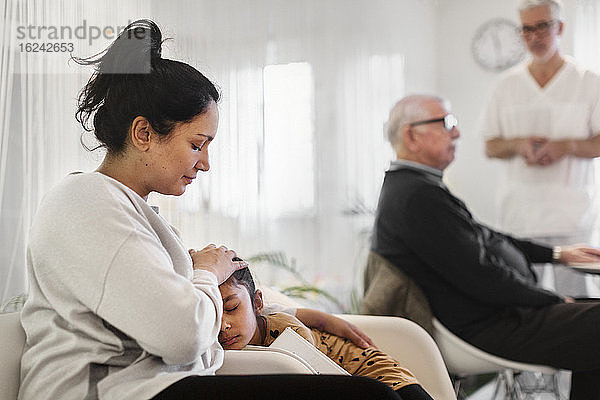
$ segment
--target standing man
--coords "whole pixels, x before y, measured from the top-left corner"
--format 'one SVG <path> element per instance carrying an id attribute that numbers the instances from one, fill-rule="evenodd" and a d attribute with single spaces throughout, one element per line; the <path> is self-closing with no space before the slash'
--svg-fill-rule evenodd
<path id="1" fill-rule="evenodd" d="M 595 195 L 593 158 L 600 156 L 600 76 L 575 64 L 573 60 L 560 54 L 559 41 L 564 29 L 560 0 L 521 0 L 519 8 L 523 39 L 531 58 L 507 71 L 498 80 L 482 119 L 482 132 L 486 140 L 487 157 L 505 159 L 506 184 L 500 191 L 500 224 L 502 229 L 515 235 L 531 237 L 556 245 L 562 243 L 590 242 L 597 215 L 597 207 L 594 203 Z M 590 276 L 584 281 L 584 275 L 565 269 L 557 269 L 555 279 L 552 267 L 547 267 L 543 281 L 546 286 L 555 287 L 559 292 L 573 296 L 598 295 L 598 287 Z"/>
<path id="2" fill-rule="evenodd" d="M 409 96 L 397 103 L 390 113 L 387 132 L 397 157 L 386 173 L 376 215 L 371 250 L 388 260 L 407 274 L 420 286 L 429 301 L 433 314 L 452 332 L 468 342 L 490 353 L 517 361 L 547 365 L 572 371 L 571 400 L 600 400 L 600 301 L 577 301 L 538 287 L 530 262 L 600 262 L 600 251 L 586 246 L 564 246 L 559 255 L 552 247 L 502 234 L 477 222 L 463 202 L 452 194 L 442 181 L 443 170 L 454 160 L 455 141 L 460 135 L 456 120 L 442 99 L 429 96 Z"/>

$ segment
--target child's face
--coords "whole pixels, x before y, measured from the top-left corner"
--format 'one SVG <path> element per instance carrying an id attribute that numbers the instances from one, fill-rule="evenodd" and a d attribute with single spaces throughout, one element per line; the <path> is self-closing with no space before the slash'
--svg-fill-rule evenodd
<path id="1" fill-rule="evenodd" d="M 218 339 L 224 349 L 231 350 L 237 350 L 241 349 L 251 342 L 256 344 L 260 344 L 260 334 L 257 323 L 257 317 L 252 305 L 251 299 L 248 290 L 241 284 L 235 284 L 228 280 L 219 286 L 224 306 L 221 328 Z M 262 297 L 257 305 L 262 307 Z"/>

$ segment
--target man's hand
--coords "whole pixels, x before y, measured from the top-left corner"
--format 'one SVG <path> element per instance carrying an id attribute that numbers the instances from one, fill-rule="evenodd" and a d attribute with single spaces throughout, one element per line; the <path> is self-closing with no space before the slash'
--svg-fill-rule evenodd
<path id="1" fill-rule="evenodd" d="M 299 308 L 296 313 L 296 317 L 307 326 L 333 334 L 350 340 L 356 345 L 361 348 L 375 347 L 375 346 L 370 338 L 354 325 L 340 318 L 330 314 L 316 310 L 303 308 Z"/>
<path id="2" fill-rule="evenodd" d="M 564 246 L 560 246 L 560 254 L 559 262 L 564 264 L 575 263 L 600 263 L 600 250 L 595 248 L 590 247 L 584 244 L 575 244 L 577 245 Z"/>
<path id="3" fill-rule="evenodd" d="M 193 265 L 193 269 L 199 269 L 206 270 L 213 273 L 217 278 L 219 285 L 224 282 L 237 270 L 247 267 L 249 265 L 244 261 L 231 261 L 236 255 L 235 251 L 229 250 L 224 246 L 217 247 L 213 244 L 209 244 L 208 246 L 198 251 L 190 248 L 189 253 L 192 258 Z"/>

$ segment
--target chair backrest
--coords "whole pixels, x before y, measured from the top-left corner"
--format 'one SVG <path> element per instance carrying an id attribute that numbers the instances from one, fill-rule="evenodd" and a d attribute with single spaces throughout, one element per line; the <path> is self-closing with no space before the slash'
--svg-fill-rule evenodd
<path id="1" fill-rule="evenodd" d="M 414 322 L 401 318 L 377 316 L 344 314 L 339 316 L 354 324 L 369 336 L 381 350 L 388 354 L 413 373 L 421 384 L 432 397 L 437 400 L 456 400 L 456 396 L 441 354 L 431 336 L 423 329 Z"/>
<path id="2" fill-rule="evenodd" d="M 523 371 L 536 371 L 544 373 L 552 374 L 556 372 L 555 368 L 539 365 L 522 363 L 505 359 L 488 353 L 471 345 L 449 331 L 441 322 L 434 318 L 433 320 L 434 332 L 434 337 L 444 359 L 450 373 L 460 376 L 497 372 L 504 370 Z"/>
<path id="3" fill-rule="evenodd" d="M 406 318 L 416 323 L 432 335 L 433 330 L 432 321 L 433 315 L 427 298 L 417 283 L 399 268 L 380 255 L 371 251 L 368 256 L 364 279 L 364 297 L 361 303 L 361 314 L 391 316 Z"/>
<path id="4" fill-rule="evenodd" d="M 19 311 L 14 313 L 0 314 L 0 358 L 1 362 L 0 371 L 0 400 L 14 400 L 17 398 L 20 381 L 20 371 L 21 357 L 25 343 L 26 336 L 21 324 Z"/>

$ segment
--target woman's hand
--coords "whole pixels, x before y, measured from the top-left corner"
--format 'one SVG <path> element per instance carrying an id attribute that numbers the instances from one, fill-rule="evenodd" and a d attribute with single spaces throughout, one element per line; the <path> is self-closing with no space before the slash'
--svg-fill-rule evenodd
<path id="1" fill-rule="evenodd" d="M 376 347 L 370 338 L 354 325 L 340 318 L 330 314 L 316 310 L 303 308 L 298 308 L 296 312 L 296 317 L 307 326 L 333 334 L 350 340 L 356 345 L 364 349 L 370 347 Z"/>
<path id="2" fill-rule="evenodd" d="M 229 250 L 224 246 L 217 247 L 213 244 L 209 244 L 208 246 L 198 251 L 190 248 L 189 253 L 192 258 L 193 266 L 194 270 L 199 269 L 206 270 L 213 273 L 217 278 L 219 285 L 224 282 L 237 270 L 247 267 L 249 265 L 244 261 L 231 261 L 236 255 L 235 251 Z"/>

